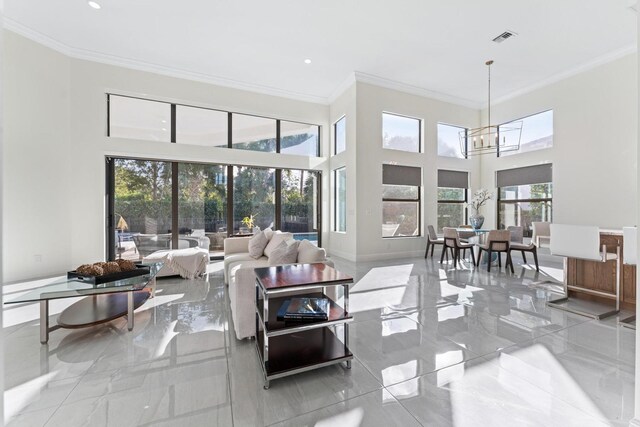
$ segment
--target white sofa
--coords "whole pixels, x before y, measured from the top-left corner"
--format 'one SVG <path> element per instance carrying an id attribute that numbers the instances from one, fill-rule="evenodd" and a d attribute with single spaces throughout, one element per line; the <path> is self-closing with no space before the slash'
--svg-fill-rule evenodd
<path id="1" fill-rule="evenodd" d="M 231 312 L 237 339 L 244 339 L 255 335 L 255 268 L 270 266 L 266 255 L 254 260 L 249 254 L 248 247 L 250 237 L 225 238 L 224 245 L 224 279 L 229 288 Z M 325 257 L 324 263 L 333 267 L 332 262 Z M 292 233 L 281 233 L 289 238 L 293 238 Z"/>

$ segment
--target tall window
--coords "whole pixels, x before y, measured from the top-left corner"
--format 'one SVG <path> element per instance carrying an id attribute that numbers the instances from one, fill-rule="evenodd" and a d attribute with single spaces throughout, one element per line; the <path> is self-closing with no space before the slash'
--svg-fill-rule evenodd
<path id="1" fill-rule="evenodd" d="M 383 122 L 382 131 L 383 148 L 414 152 L 420 152 L 421 146 L 421 122 L 419 119 L 388 113 L 382 113 Z"/>
<path id="2" fill-rule="evenodd" d="M 505 156 L 553 147 L 553 110 L 547 111 L 516 120 L 522 122 L 522 129 L 520 147 L 518 151 L 505 151 L 497 155 L 501 157 Z M 508 127 L 511 122 L 500 125 Z"/>
<path id="3" fill-rule="evenodd" d="M 313 172 L 301 170 L 292 170 L 286 169 L 281 171 L 281 229 L 284 231 L 294 233 L 297 239 L 306 239 L 314 243 L 318 242 L 318 172 Z"/>
<path id="4" fill-rule="evenodd" d="M 385 164 L 383 168 L 383 188 L 382 237 L 387 238 L 393 237 L 420 236 L 420 188 L 422 172 L 420 168 Z"/>
<path id="5" fill-rule="evenodd" d="M 315 157 L 320 156 L 320 126 L 203 108 L 117 95 L 108 94 L 108 136 L 183 144 L 228 148 L 276 153 L 282 153 Z"/>
<path id="6" fill-rule="evenodd" d="M 531 236 L 532 227 L 530 223 L 539 221 L 552 222 L 552 164 L 547 164 L 497 171 L 497 181 L 499 189 L 498 196 L 498 222 L 499 228 L 505 228 L 509 226 L 522 226 L 526 236 Z"/>
<path id="7" fill-rule="evenodd" d="M 334 171 L 334 182 L 335 186 L 334 191 L 334 230 L 340 232 L 346 232 L 346 170 L 344 167 Z"/>
<path id="8" fill-rule="evenodd" d="M 337 121 L 334 125 L 334 135 L 335 147 L 334 154 L 338 154 L 342 152 L 346 149 L 346 117 L 343 117 Z"/>
<path id="9" fill-rule="evenodd" d="M 439 156 L 459 158 L 466 158 L 466 129 L 461 127 L 438 123 L 437 127 L 438 153 Z M 460 136 L 461 131 L 464 136 L 461 143 Z"/>
<path id="10" fill-rule="evenodd" d="M 234 167 L 233 190 L 233 228 L 234 234 L 250 234 L 252 231 L 244 218 L 250 219 L 253 218 L 253 224 L 263 229 L 270 227 L 275 227 L 275 170 L 239 166 Z"/>
<path id="11" fill-rule="evenodd" d="M 202 246 L 208 242 L 210 251 L 220 254 L 223 250 L 223 242 L 227 235 L 227 166 L 219 165 L 184 163 L 178 163 L 178 222 L 179 246 L 185 247 Z"/>
<path id="12" fill-rule="evenodd" d="M 147 160 L 113 159 L 114 176 L 113 203 L 111 241 L 118 257 L 124 259 L 137 260 L 158 250 L 170 249 L 172 241 L 171 235 L 172 223 L 172 186 L 173 176 L 171 163 Z"/>
<path id="13" fill-rule="evenodd" d="M 465 201 L 467 203 L 468 173 L 461 171 L 438 170 L 438 213 L 437 228 L 439 232 L 445 227 L 457 227 L 466 223 L 467 215 L 467 211 L 465 207 Z"/>

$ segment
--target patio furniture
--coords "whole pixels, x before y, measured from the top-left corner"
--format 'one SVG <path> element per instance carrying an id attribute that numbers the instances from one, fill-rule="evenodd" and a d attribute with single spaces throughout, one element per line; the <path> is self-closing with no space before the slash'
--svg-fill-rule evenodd
<path id="1" fill-rule="evenodd" d="M 434 228 L 431 224 L 427 226 L 428 231 L 427 240 L 427 245 L 425 253 L 425 257 L 426 259 L 429 253 L 429 249 L 431 248 L 431 257 L 433 257 L 433 252 L 436 245 L 444 245 L 444 238 L 438 237 Z"/>
<path id="2" fill-rule="evenodd" d="M 550 228 L 553 238 L 550 243 L 552 255 L 565 257 L 564 264 L 565 268 L 564 289 L 565 297 L 546 302 L 548 306 L 597 319 L 601 319 L 618 313 L 620 308 L 620 247 L 616 246 L 616 254 L 608 253 L 606 244 L 600 248 L 600 229 L 596 226 L 586 226 L 555 224 L 551 224 Z M 601 263 L 606 263 L 612 260 L 616 262 L 615 297 L 615 305 L 613 308 L 610 304 L 589 300 L 582 300 L 575 298 L 569 298 L 569 290 L 567 272 L 568 258 Z M 575 284 L 571 289 L 597 296 L 611 298 L 611 294 L 597 290 L 585 288 Z"/>
<path id="3" fill-rule="evenodd" d="M 498 257 L 498 265 L 500 269 L 502 266 L 501 253 L 507 253 L 505 267 L 509 266 L 512 273 L 514 273 L 514 269 L 509 250 L 510 246 L 510 239 L 511 233 L 507 230 L 490 230 L 485 243 L 478 245 L 479 252 L 476 265 L 479 266 L 482 255 L 482 251 L 488 252 L 488 256 L 487 271 L 490 272 L 492 256 L 495 252 Z"/>

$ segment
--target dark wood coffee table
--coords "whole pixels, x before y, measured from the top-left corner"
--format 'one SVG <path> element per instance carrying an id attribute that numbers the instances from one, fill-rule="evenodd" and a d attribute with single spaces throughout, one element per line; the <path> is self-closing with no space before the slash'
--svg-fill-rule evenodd
<path id="1" fill-rule="evenodd" d="M 322 263 L 315 264 L 298 264 L 255 269 L 256 281 L 256 348 L 264 376 L 264 388 L 268 389 L 271 380 L 339 363 L 345 362 L 346 368 L 350 369 L 353 355 L 349 349 L 349 323 L 354 319 L 348 311 L 349 303 L 349 287 L 353 282 L 353 278 Z M 277 320 L 277 311 L 285 300 L 290 298 L 292 290 L 297 296 L 329 298 L 330 308 L 327 320 L 293 324 Z M 327 288 L 340 286 L 344 288 L 343 307 L 327 296 Z M 343 328 L 343 341 L 339 339 L 333 331 L 340 324 Z"/>

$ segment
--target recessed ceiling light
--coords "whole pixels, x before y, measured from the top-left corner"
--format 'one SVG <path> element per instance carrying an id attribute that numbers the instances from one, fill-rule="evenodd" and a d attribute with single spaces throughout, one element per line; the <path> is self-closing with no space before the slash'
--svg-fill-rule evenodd
<path id="1" fill-rule="evenodd" d="M 311 62 L 311 59 L 305 59 L 304 62 L 306 64 L 311 64 L 312 60 Z"/>
<path id="2" fill-rule="evenodd" d="M 88 1 L 88 5 L 93 8 L 96 9 L 101 9 L 101 5 L 98 3 L 94 1 Z"/>

